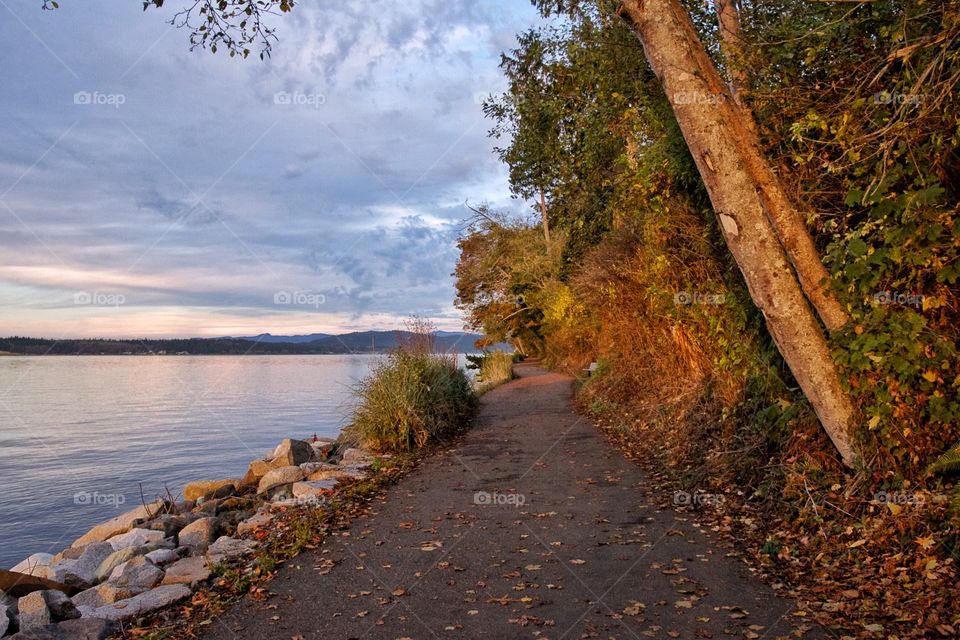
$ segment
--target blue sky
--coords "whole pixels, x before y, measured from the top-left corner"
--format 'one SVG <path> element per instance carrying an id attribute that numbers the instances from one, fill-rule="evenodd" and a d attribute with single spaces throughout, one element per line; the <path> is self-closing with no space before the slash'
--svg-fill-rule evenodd
<path id="1" fill-rule="evenodd" d="M 456 238 L 468 213 L 464 200 L 520 211 L 527 206 L 509 199 L 505 169 L 494 156 L 479 101 L 505 87 L 498 68 L 500 52 L 514 46 L 515 34 L 539 22 L 527 0 L 415 0 L 377 5 L 302 0 L 293 13 L 275 20 L 279 39 L 268 62 L 189 50 L 188 33 L 167 23 L 184 1 L 169 0 L 163 10 L 142 11 L 140 1 L 61 0 L 59 11 L 40 11 L 40 0 L 0 0 L 0 334 L 54 337 L 115 336 L 204 336 L 394 328 L 413 313 L 431 317 L 444 329 L 461 329 L 460 314 L 452 307 Z"/>

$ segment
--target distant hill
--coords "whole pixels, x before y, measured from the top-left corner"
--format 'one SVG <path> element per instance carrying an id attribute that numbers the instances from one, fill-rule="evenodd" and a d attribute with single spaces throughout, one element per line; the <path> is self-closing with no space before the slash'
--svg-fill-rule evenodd
<path id="1" fill-rule="evenodd" d="M 159 339 L 66 339 L 60 340 L 20 337 L 0 338 L 0 352 L 22 355 L 228 355 L 384 353 L 396 348 L 405 338 L 414 335 L 404 331 L 363 331 L 339 335 L 313 334 L 306 336 L 275 336 L 268 334 L 243 338 L 226 337 L 220 338 Z M 451 332 L 437 332 L 436 339 L 437 350 L 445 352 L 474 353 L 478 351 L 474 345 L 482 336 L 478 334 Z"/>
<path id="2" fill-rule="evenodd" d="M 283 336 L 276 336 L 269 333 L 263 333 L 255 336 L 233 338 L 231 337 L 224 339 L 231 339 L 244 340 L 256 342 L 281 343 L 291 343 L 296 344 L 309 342 L 330 337 L 332 334 L 319 333 L 315 333 L 303 335 Z"/>

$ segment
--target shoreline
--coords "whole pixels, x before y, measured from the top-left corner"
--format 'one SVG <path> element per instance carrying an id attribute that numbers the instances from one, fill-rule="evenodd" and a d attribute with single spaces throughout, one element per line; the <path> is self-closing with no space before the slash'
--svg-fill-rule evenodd
<path id="1" fill-rule="evenodd" d="M 320 511 L 340 487 L 371 478 L 378 460 L 371 453 L 331 438 L 314 437 L 307 440 L 286 438 L 269 455 L 250 461 L 243 477 L 188 482 L 178 496 L 166 495 L 97 524 L 57 554 L 34 553 L 8 570 L 0 570 L 0 636 L 5 637 L 15 630 L 30 632 L 52 624 L 65 633 L 111 633 L 117 623 L 129 621 L 187 598 L 216 572 L 254 552 L 260 544 L 257 538 L 281 512 L 292 507 Z"/>

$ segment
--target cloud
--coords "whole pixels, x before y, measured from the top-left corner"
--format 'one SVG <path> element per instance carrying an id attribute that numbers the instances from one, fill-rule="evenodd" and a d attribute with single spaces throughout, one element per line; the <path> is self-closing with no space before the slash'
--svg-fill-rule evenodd
<path id="1" fill-rule="evenodd" d="M 186 35 L 163 22 L 177 7 L 143 13 L 136 7 L 65 3 L 58 13 L 11 6 L 31 30 L 12 19 L 0 22 L 0 37 L 6 43 L 0 81 L 6 89 L 0 97 L 0 257 L 0 333 L 72 334 L 209 335 L 229 329 L 306 332 L 321 327 L 391 326 L 412 313 L 430 314 L 457 326 L 451 277 L 460 221 L 469 215 L 463 201 L 508 204 L 506 173 L 496 161 L 475 94 L 500 91 L 499 55 L 504 43 L 538 19 L 527 1 L 417 0 L 371 10 L 363 5 L 306 2 L 276 22 L 280 39 L 269 62 L 241 61 L 188 50 Z M 272 295 L 285 289 L 323 293 L 326 302 L 319 309 L 277 308 Z M 77 308 L 72 299 L 76 291 L 121 293 L 127 301 L 120 309 Z M 78 92 L 123 98 L 96 104 L 74 102 Z"/>

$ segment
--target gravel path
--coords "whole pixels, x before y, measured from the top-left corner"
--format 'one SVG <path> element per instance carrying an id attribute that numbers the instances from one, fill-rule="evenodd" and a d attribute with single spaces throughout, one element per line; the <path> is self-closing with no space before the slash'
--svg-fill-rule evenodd
<path id="1" fill-rule="evenodd" d="M 803 618 L 793 615 L 794 603 L 781 598 L 702 532 L 690 515 L 656 508 L 648 497 L 658 491 L 641 471 L 607 443 L 587 420 L 577 416 L 571 407 L 571 379 L 525 363 L 516 367 L 519 379 L 485 394 L 475 427 L 451 449 L 431 458 L 389 490 L 368 516 L 355 520 L 348 535 L 330 536 L 321 547 L 288 563 L 269 586 L 274 596 L 265 602 L 242 601 L 207 628 L 207 639 L 263 639 L 602 638 L 793 638 Z M 831 637 L 817 628 L 802 637 Z"/>

